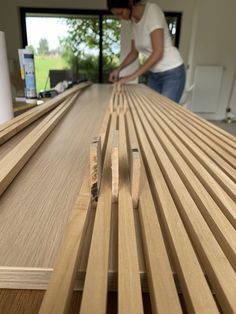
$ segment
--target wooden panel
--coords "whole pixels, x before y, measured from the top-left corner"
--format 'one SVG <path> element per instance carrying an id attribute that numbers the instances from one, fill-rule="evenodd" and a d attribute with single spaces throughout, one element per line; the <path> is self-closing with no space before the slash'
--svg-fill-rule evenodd
<path id="1" fill-rule="evenodd" d="M 15 179 L 1 197 L 0 202 L 0 252 L 0 266 L 17 267 L 30 267 L 51 268 L 54 263 L 57 250 L 67 223 L 68 218 L 73 206 L 82 183 L 82 179 L 89 159 L 89 144 L 98 131 L 106 109 L 111 91 L 107 85 L 103 87 L 104 93 L 98 93 L 101 87 L 93 86 L 82 94 L 71 110 L 41 146 Z M 81 136 L 86 129 L 87 137 Z M 91 102 L 91 97 L 96 99 L 96 103 Z M 11 227 L 11 233 L 8 232 Z M 4 149 L 4 144 L 1 149 Z"/>

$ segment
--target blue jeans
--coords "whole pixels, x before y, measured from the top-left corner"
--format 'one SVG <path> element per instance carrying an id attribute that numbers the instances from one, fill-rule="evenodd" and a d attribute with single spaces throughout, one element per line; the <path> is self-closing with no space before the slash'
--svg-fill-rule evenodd
<path id="1" fill-rule="evenodd" d="M 168 71 L 152 73 L 154 72 L 149 72 L 147 84 L 148 86 L 161 94 L 171 99 L 176 102 L 180 102 L 179 101 L 182 95 L 185 85 L 186 73 L 184 64 L 181 65 Z"/>

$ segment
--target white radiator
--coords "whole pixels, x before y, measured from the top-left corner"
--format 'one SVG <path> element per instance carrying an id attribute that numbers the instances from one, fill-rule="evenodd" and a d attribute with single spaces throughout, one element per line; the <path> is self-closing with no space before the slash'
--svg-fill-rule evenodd
<path id="1" fill-rule="evenodd" d="M 230 107 L 232 114 L 234 114 L 236 117 L 236 74 L 234 80 L 234 81 L 232 89 L 232 92 L 230 100 Z"/>
<path id="2" fill-rule="evenodd" d="M 219 102 L 219 98 L 221 89 L 223 74 L 224 69 L 223 66 L 196 66 L 195 72 L 194 79 L 195 86 L 193 91 L 192 106 L 192 111 L 199 113 L 216 113 L 218 109 Z"/>

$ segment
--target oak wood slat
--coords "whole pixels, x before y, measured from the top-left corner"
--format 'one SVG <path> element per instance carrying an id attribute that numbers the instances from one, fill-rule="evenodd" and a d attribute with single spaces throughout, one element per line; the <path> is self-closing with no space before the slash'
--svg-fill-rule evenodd
<path id="1" fill-rule="evenodd" d="M 174 261 L 180 284 L 189 313 L 190 312 L 204 312 L 205 308 L 211 313 L 218 313 L 218 311 L 209 287 L 206 281 L 205 277 L 199 264 L 198 259 L 194 251 L 180 216 L 171 195 L 161 171 L 154 156 L 150 145 L 148 141 L 141 123 L 137 114 L 133 107 L 136 99 L 129 95 L 128 99 L 135 127 L 137 133 L 142 154 L 149 180 L 157 201 L 163 221 Z"/>
<path id="2" fill-rule="evenodd" d="M 108 277 L 109 249 L 111 217 L 111 205 L 112 201 L 111 186 L 111 152 L 113 133 L 116 128 L 117 120 L 116 114 L 112 114 L 106 151 L 102 174 L 102 178 L 95 219 L 90 249 L 88 262 L 84 286 L 82 301 L 80 311 L 81 314 L 94 313 L 98 314 L 107 312 L 106 311 Z M 94 280 L 96 277 L 96 284 Z"/>
<path id="3" fill-rule="evenodd" d="M 129 148 L 131 152 L 130 153 L 130 172 L 131 192 L 133 204 L 133 207 L 136 208 L 138 207 L 139 198 L 140 190 L 141 170 L 141 157 L 138 148 L 133 146 Z"/>
<path id="4" fill-rule="evenodd" d="M 88 161 L 89 151 L 89 144 L 93 136 L 97 135 L 109 100 L 110 92 L 109 86 L 99 86 L 95 84 L 81 94 L 75 104 L 64 118 L 42 144 L 8 188 L 0 198 L 0 265 L 9 267 L 9 270 L 16 267 L 29 267 L 52 268 L 56 257 L 58 247 L 62 238 L 69 217 L 82 183 Z M 17 142 L 12 138 L 0 148 L 1 151 L 13 146 Z M 21 280 L 22 288 L 28 288 L 30 283 Z M 37 279 L 32 275 L 32 284 L 37 287 Z M 23 131 L 24 135 L 31 130 L 31 126 Z M 18 283 L 17 275 L 14 281 Z M 1 282 L 1 268 L 0 270 L 0 284 Z M 12 287 L 14 282 L 12 277 Z"/>
<path id="5" fill-rule="evenodd" d="M 206 271 L 211 284 L 215 291 L 218 299 L 223 310 L 227 312 L 232 312 L 236 311 L 235 289 L 236 289 L 236 274 L 229 263 L 208 227 L 204 219 L 199 213 L 199 211 L 173 165 L 170 161 L 162 146 L 153 131 L 147 119 L 142 113 L 140 108 L 136 106 L 137 111 L 141 117 L 144 126 L 149 138 L 153 150 L 168 183 L 168 185 L 181 213 L 182 218 L 198 253 L 200 259 Z"/>
<path id="6" fill-rule="evenodd" d="M 39 107 L 36 107 L 29 111 L 28 111 L 21 115 L 7 122 L 0 127 L 0 145 L 7 141 L 9 139 L 23 129 L 34 121 L 40 118 L 40 117 L 56 107 L 57 106 L 62 102 L 68 98 L 68 96 L 72 95 L 91 85 L 91 82 L 86 82 L 88 83 L 83 83 L 77 86 L 75 86 L 59 95 L 51 100 L 48 101 L 44 104 Z"/>
<path id="7" fill-rule="evenodd" d="M 112 201 L 113 203 L 117 202 L 118 198 L 119 182 L 119 131 L 117 130 L 115 130 L 113 136 L 112 149 L 111 156 L 111 160 L 112 178 Z"/>
<path id="8" fill-rule="evenodd" d="M 122 112 L 119 116 L 119 132 L 120 136 L 119 147 L 119 173 L 120 177 L 119 184 L 118 209 L 118 310 L 119 314 L 127 314 L 125 313 L 136 314 L 143 313 L 142 295 L 139 271 L 138 258 L 136 239 L 132 197 L 131 194 L 128 165 L 128 156 L 124 115 Z"/>
<path id="9" fill-rule="evenodd" d="M 97 201 L 98 197 L 100 184 L 101 178 L 102 165 L 101 146 L 101 138 L 99 135 L 98 137 L 94 137 L 92 142 L 90 145 L 90 184 L 92 199 L 92 201 Z"/>
<path id="10" fill-rule="evenodd" d="M 42 302 L 39 313 L 43 314 L 52 313 L 58 314 L 63 313 L 67 313 L 69 309 L 77 271 L 79 256 L 81 253 L 81 240 L 84 236 L 88 223 L 87 214 L 90 207 L 90 200 L 91 198 L 89 182 L 89 171 L 87 171 L 87 175 L 82 185 L 79 195 L 72 213 L 58 253 L 53 273 L 49 282 L 48 288 Z"/>
<path id="11" fill-rule="evenodd" d="M 139 200 L 139 206 L 138 211 L 141 224 L 141 229 L 144 247 L 144 252 L 147 268 L 149 291 L 151 299 L 152 311 L 153 314 L 160 313 L 182 313 L 182 310 L 179 301 L 170 264 L 166 250 L 163 237 L 157 215 L 155 205 L 153 200 L 145 171 L 142 165 L 142 182 Z M 134 146 L 138 147 L 138 142 L 133 124 L 129 110 L 126 114 L 126 119 L 128 128 L 129 142 Z"/>

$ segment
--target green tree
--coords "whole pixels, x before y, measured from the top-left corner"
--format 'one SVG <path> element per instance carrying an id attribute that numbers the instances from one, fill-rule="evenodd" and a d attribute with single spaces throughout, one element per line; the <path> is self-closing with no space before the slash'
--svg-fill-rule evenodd
<path id="1" fill-rule="evenodd" d="M 62 50 L 64 50 L 62 54 L 67 61 L 69 63 L 76 73 L 78 73 L 78 69 L 86 65 L 90 64 L 90 68 L 98 69 L 98 61 L 95 57 L 99 50 L 99 18 L 94 18 L 81 17 L 79 18 L 70 18 L 62 19 L 64 23 L 68 26 L 68 34 L 65 38 L 60 38 L 60 46 Z M 103 62 L 104 68 L 111 68 L 114 63 L 116 63 L 119 56 L 120 25 L 120 21 L 110 18 L 105 18 L 103 21 Z M 88 62 L 85 62 L 86 58 Z"/>
<path id="2" fill-rule="evenodd" d="M 32 50 L 32 52 L 35 56 L 36 52 L 36 49 L 32 46 L 34 45 L 28 45 L 27 47 L 31 52 Z"/>
<path id="3" fill-rule="evenodd" d="M 45 55 L 49 54 L 49 49 L 48 40 L 45 38 L 41 38 L 39 42 L 38 55 Z"/>
<path id="4" fill-rule="evenodd" d="M 121 25 L 119 21 L 113 18 L 105 18 L 103 22 L 103 55 L 106 60 L 107 63 L 110 64 L 115 63 L 118 57 L 119 59 L 120 49 L 120 35 Z"/>

